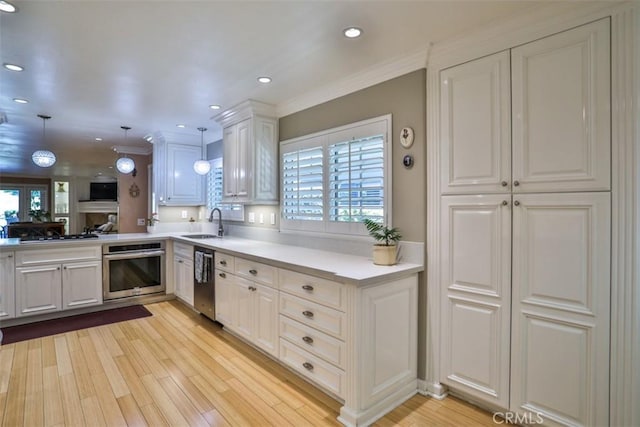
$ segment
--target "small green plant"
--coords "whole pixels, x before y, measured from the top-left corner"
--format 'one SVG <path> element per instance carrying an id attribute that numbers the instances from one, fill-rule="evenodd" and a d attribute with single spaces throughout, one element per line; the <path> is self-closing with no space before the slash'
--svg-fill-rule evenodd
<path id="1" fill-rule="evenodd" d="M 42 209 L 36 209 L 32 210 L 29 210 L 28 215 L 32 218 L 34 222 L 51 222 L 51 215 L 49 212 L 41 210 Z"/>
<path id="2" fill-rule="evenodd" d="M 368 218 L 363 220 L 363 222 L 370 236 L 374 238 L 378 242 L 382 245 L 387 246 L 392 246 L 402 238 L 401 234 L 397 228 L 390 228 L 371 219 Z"/>

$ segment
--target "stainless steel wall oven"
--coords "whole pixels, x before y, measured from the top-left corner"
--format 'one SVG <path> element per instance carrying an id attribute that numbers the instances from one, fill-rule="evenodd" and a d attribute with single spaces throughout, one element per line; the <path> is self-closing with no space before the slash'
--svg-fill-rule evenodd
<path id="1" fill-rule="evenodd" d="M 120 298 L 165 292 L 166 288 L 165 267 L 165 246 L 164 241 L 158 242 L 132 243 L 112 243 L 103 245 L 103 300 L 111 300 Z"/>

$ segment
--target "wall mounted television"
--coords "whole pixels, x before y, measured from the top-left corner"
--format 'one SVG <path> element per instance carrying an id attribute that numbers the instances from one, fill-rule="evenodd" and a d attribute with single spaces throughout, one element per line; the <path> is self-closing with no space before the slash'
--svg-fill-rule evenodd
<path id="1" fill-rule="evenodd" d="M 91 182 L 90 185 L 90 201 L 102 201 L 106 200 L 111 201 L 117 201 L 118 193 L 117 182 Z"/>

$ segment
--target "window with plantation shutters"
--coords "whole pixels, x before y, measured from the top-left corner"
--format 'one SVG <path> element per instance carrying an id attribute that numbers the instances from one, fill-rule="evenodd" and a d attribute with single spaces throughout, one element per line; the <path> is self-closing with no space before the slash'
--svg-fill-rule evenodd
<path id="1" fill-rule="evenodd" d="M 388 138 L 391 128 L 391 116 L 389 115 L 321 132 L 316 134 L 281 142 L 281 197 L 282 229 L 348 234 L 366 234 L 362 219 L 370 218 L 383 223 L 390 223 L 388 208 L 390 204 L 390 145 Z"/>
<path id="2" fill-rule="evenodd" d="M 223 175 L 222 158 L 218 158 L 210 161 L 211 165 L 212 165 L 211 170 L 206 176 L 207 182 L 207 214 L 214 208 L 219 208 L 222 214 L 222 218 L 226 220 L 233 220 L 244 221 L 244 212 L 243 205 L 239 204 L 222 204 L 223 188 Z"/>

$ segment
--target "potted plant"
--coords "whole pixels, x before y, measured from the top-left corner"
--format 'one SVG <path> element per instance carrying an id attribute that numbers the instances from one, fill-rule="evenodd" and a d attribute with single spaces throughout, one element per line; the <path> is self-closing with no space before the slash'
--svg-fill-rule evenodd
<path id="1" fill-rule="evenodd" d="M 397 243 L 402 237 L 398 229 L 389 227 L 367 218 L 363 222 L 369 234 L 377 242 L 373 247 L 373 262 L 377 265 L 393 265 L 396 263 L 397 253 Z"/>

